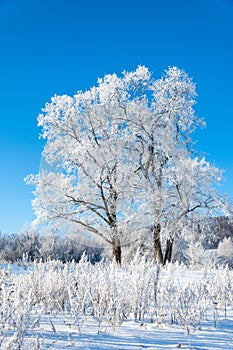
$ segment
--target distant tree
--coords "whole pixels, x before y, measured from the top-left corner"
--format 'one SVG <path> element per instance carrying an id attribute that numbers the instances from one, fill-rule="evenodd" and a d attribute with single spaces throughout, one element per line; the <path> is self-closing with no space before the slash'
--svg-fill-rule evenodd
<path id="1" fill-rule="evenodd" d="M 214 186 L 221 180 L 221 173 L 217 168 L 210 165 L 206 160 L 194 154 L 191 134 L 199 125 L 203 124 L 202 120 L 196 117 L 193 108 L 196 93 L 194 85 L 186 73 L 175 67 L 169 68 L 161 79 L 153 80 L 150 72 L 146 67 L 140 66 L 133 72 L 124 72 L 122 77 L 112 74 L 98 80 L 98 85 L 85 92 L 79 92 L 72 97 L 66 96 L 54 96 L 38 117 L 39 124 L 42 128 L 42 137 L 46 139 L 43 155 L 48 164 L 58 167 L 54 172 L 42 171 L 36 176 L 27 177 L 27 181 L 35 185 L 33 205 L 38 221 L 54 223 L 61 226 L 64 222 L 75 224 L 85 230 L 97 235 L 112 246 L 113 255 L 117 262 L 121 263 L 121 248 L 126 236 L 145 225 L 153 227 L 154 254 L 158 263 L 164 264 L 171 259 L 174 240 L 186 233 L 188 226 L 193 233 L 193 226 L 207 215 L 213 215 L 214 211 L 223 212 L 225 204 L 216 191 Z"/>

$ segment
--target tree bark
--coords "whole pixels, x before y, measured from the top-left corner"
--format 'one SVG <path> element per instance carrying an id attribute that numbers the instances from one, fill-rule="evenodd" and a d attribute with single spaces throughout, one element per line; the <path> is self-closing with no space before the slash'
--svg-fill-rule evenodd
<path id="1" fill-rule="evenodd" d="M 117 264 L 121 265 L 121 245 L 119 239 L 115 239 L 112 244 L 112 250 L 113 260 L 114 258 Z"/>
<path id="2" fill-rule="evenodd" d="M 154 252 L 155 258 L 158 264 L 162 265 L 163 263 L 163 257 L 161 243 L 160 237 L 161 227 L 160 223 L 155 223 L 154 226 L 153 231 L 154 229 Z"/>
<path id="3" fill-rule="evenodd" d="M 166 246 L 166 250 L 164 258 L 163 265 L 166 265 L 167 262 L 171 262 L 172 255 L 173 243 L 173 239 L 169 238 L 168 240 L 167 238 Z"/>

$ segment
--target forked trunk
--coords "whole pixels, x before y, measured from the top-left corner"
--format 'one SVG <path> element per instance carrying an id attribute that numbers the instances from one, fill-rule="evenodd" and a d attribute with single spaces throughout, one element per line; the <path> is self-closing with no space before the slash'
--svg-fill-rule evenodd
<path id="1" fill-rule="evenodd" d="M 173 239 L 169 238 L 171 239 L 167 239 L 166 246 L 166 250 L 164 258 L 163 265 L 166 265 L 167 262 L 171 262 L 172 255 L 173 243 Z"/>
<path id="2" fill-rule="evenodd" d="M 163 257 L 161 243 L 160 237 L 161 227 L 160 223 L 155 223 L 154 226 L 153 231 L 154 229 L 154 252 L 155 258 L 158 264 L 162 265 L 163 263 Z"/>

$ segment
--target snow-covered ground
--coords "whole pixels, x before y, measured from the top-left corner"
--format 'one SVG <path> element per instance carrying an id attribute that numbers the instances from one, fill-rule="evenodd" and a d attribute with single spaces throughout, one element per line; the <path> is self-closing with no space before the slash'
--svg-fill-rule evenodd
<path id="1" fill-rule="evenodd" d="M 68 326 L 64 325 L 62 319 L 58 317 L 52 320 L 56 333 L 52 330 L 51 325 L 48 320 L 44 320 L 41 324 L 40 332 L 38 334 L 40 341 L 41 349 L 75 349 L 86 350 L 90 349 L 97 350 L 109 349 L 125 350 L 148 349 L 146 350 L 165 349 L 175 349 L 179 348 L 183 349 L 204 350 L 210 349 L 221 350 L 228 350 L 233 349 L 233 317 L 226 319 L 219 320 L 216 329 L 213 325 L 213 322 L 205 322 L 201 330 L 197 330 L 189 335 L 177 325 L 159 325 L 154 324 L 137 322 L 131 320 L 126 322 L 120 327 L 114 330 L 110 328 L 104 329 L 98 334 L 98 325 L 90 321 L 83 328 L 80 336 L 78 330 L 72 332 Z"/>
<path id="2" fill-rule="evenodd" d="M 233 273 L 225 268 L 214 270 L 208 267 L 198 270 L 190 270 L 183 266 L 177 265 L 170 265 L 159 273 L 155 264 L 138 259 L 120 269 L 114 264 L 98 264 L 94 266 L 84 261 L 79 264 L 63 265 L 55 262 L 41 263 L 28 267 L 14 265 L 9 267 L 5 265 L 0 266 L 0 330 L 0 348 L 4 350 L 11 349 L 72 349 L 89 350 L 118 349 L 124 350 L 141 349 L 159 349 L 228 350 L 233 349 Z"/>

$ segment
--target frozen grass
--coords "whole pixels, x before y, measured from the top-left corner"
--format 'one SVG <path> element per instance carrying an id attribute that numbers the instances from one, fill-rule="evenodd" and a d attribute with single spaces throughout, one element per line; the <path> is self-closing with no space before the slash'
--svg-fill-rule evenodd
<path id="1" fill-rule="evenodd" d="M 125 264 L 120 268 L 113 263 L 100 263 L 93 266 L 83 258 L 79 264 L 63 264 L 52 261 L 45 263 L 38 263 L 28 267 L 16 266 L 1 266 L 0 275 L 0 348 L 4 350 L 11 349 L 82 349 L 91 349 L 95 350 L 110 349 L 200 349 L 233 349 L 233 335 L 232 331 L 233 321 L 233 274 L 227 267 L 216 270 L 211 267 L 205 267 L 199 270 L 190 270 L 180 265 L 170 265 L 163 269 L 159 270 L 157 265 L 136 255 L 134 262 Z"/>

